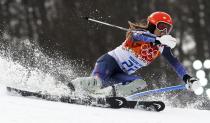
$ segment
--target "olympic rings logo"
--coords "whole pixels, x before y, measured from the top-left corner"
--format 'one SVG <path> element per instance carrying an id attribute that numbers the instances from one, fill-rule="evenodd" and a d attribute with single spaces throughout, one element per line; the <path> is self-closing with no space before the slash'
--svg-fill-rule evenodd
<path id="1" fill-rule="evenodd" d="M 157 57 L 159 54 L 159 52 L 156 48 L 155 46 L 154 48 L 149 45 L 151 44 L 142 44 L 140 47 L 139 51 L 139 55 L 144 58 L 146 58 L 146 60 L 150 61 Z"/>

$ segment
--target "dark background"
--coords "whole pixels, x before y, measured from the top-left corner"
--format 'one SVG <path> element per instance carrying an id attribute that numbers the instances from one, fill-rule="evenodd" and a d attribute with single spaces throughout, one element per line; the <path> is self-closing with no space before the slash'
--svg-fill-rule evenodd
<path id="1" fill-rule="evenodd" d="M 0 20 L 1 50 L 3 50 L 15 61 L 22 63 L 24 66 L 38 68 L 46 72 L 52 71 L 50 72 L 54 74 L 60 73 L 51 70 L 53 69 L 48 66 L 49 62 L 37 58 L 36 53 L 37 48 L 46 56 L 52 59 L 63 59 L 63 61 L 69 61 L 74 67 L 74 65 L 80 70 L 79 75 L 89 75 L 89 74 L 93 68 L 95 62 L 98 57 L 120 45 L 125 40 L 125 32 L 123 31 L 98 24 L 88 22 L 81 18 L 83 16 L 89 16 L 95 19 L 118 25 L 127 28 L 128 26 L 128 21 L 137 22 L 142 19 L 146 19 L 148 15 L 155 11 L 164 11 L 170 14 L 174 20 L 174 28 L 172 34 L 178 41 L 177 47 L 173 51 L 190 73 L 194 76 L 196 71 L 191 67 L 194 60 L 198 59 L 202 61 L 209 58 L 210 48 L 209 33 L 210 35 L 210 4 L 209 0 L 126 0 L 0 0 Z M 182 82 L 164 59 L 161 57 L 146 68 L 142 68 L 137 74 L 142 76 L 147 80 L 150 87 L 155 86 L 176 84 Z M 41 62 L 41 68 L 37 61 Z M 209 74 L 209 70 L 205 70 L 208 74 Z"/>

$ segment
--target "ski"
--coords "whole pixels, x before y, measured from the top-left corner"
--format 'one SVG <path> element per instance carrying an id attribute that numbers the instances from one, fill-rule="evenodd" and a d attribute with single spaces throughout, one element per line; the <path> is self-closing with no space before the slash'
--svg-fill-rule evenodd
<path id="1" fill-rule="evenodd" d="M 109 108 L 114 108 L 116 109 L 121 108 L 138 109 L 150 111 L 157 111 L 157 112 L 161 111 L 165 109 L 165 104 L 161 101 L 134 101 L 126 100 L 126 98 L 122 97 L 100 97 L 94 98 L 96 97 L 90 97 L 82 98 L 70 96 L 63 96 L 53 95 L 39 91 L 40 92 L 34 92 L 20 89 L 9 87 L 7 87 L 7 91 L 13 94 L 17 94 L 22 96 L 25 97 L 35 97 L 46 100 L 51 101 L 61 102 L 75 104 L 86 105 L 98 107 Z"/>

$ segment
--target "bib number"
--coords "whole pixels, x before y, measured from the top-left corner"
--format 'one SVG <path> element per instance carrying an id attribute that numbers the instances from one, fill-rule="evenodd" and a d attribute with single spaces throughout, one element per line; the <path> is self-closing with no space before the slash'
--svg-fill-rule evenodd
<path id="1" fill-rule="evenodd" d="M 136 71 L 138 69 L 142 67 L 143 66 L 139 64 L 135 59 L 130 56 L 128 60 L 121 63 L 122 65 L 123 70 L 127 71 L 128 73 L 132 73 Z"/>

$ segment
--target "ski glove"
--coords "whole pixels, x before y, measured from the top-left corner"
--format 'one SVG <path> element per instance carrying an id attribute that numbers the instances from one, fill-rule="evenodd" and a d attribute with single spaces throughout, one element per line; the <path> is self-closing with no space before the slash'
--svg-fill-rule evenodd
<path id="1" fill-rule="evenodd" d="M 157 42 L 158 41 L 163 45 L 165 45 L 171 48 L 172 50 L 176 45 L 176 39 L 170 35 L 164 35 L 160 37 L 156 37 Z"/>
<path id="2" fill-rule="evenodd" d="M 186 74 L 185 76 L 184 74 L 183 80 L 185 81 L 186 85 L 185 86 L 188 90 L 193 91 L 194 91 L 200 88 L 201 86 L 201 85 L 197 78 L 192 77 Z"/>

